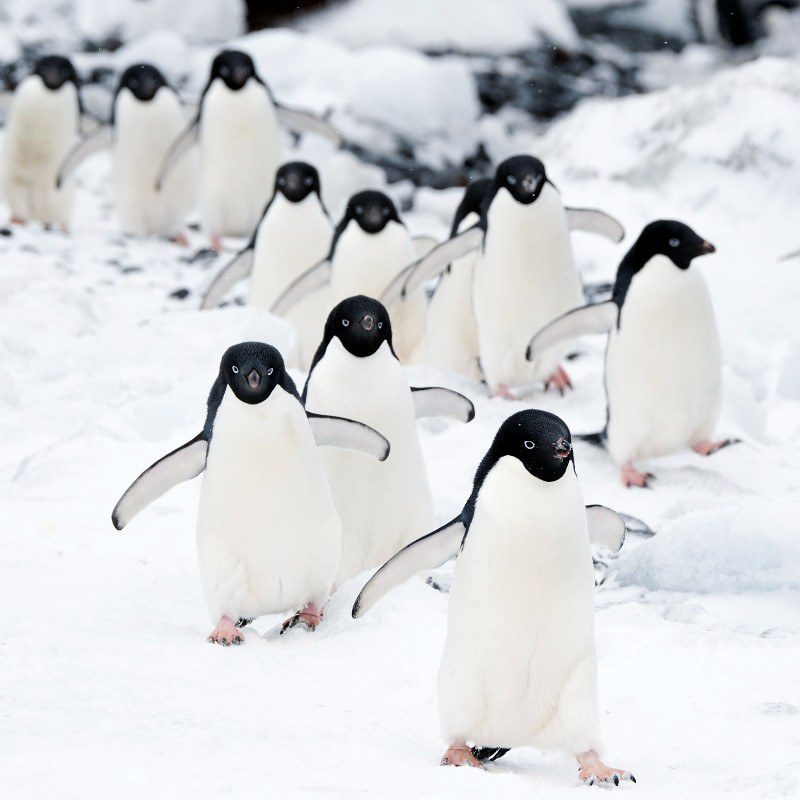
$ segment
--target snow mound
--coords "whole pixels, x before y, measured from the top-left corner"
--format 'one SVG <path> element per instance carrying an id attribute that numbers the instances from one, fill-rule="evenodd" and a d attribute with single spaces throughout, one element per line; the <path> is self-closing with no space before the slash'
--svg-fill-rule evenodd
<path id="1" fill-rule="evenodd" d="M 736 593 L 785 589 L 800 590 L 800 542 L 796 527 L 796 505 L 785 501 L 771 502 L 762 499 L 729 504 L 725 507 L 692 513 L 665 525 L 656 536 L 634 549 L 622 553 L 619 562 L 618 580 L 623 584 L 639 585 L 651 590 L 710 593 Z"/>

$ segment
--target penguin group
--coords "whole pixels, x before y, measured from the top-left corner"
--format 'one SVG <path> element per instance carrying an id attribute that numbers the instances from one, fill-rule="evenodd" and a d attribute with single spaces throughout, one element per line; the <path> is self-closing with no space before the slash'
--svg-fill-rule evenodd
<path id="1" fill-rule="evenodd" d="M 282 159 L 282 129 L 318 134 L 339 146 L 343 138 L 327 121 L 278 102 L 247 53 L 227 49 L 214 57 L 198 105 L 191 113 L 157 67 L 138 63 L 121 72 L 107 121 L 90 120 L 83 109 L 78 74 L 67 58 L 46 56 L 17 88 L 8 117 L 0 166 L 0 187 L 15 222 L 69 228 L 75 169 L 99 148 L 111 149 L 114 200 L 125 232 L 185 241 L 185 216 L 196 205 L 211 248 L 221 252 L 223 236 L 245 237 L 247 244 L 225 263 L 208 285 L 200 307 L 216 309 L 240 281 L 249 280 L 248 304 L 288 320 L 296 335 L 294 349 L 283 353 L 265 341 L 235 343 L 222 354 L 198 435 L 144 470 L 119 499 L 111 518 L 118 531 L 172 487 L 202 475 L 196 533 L 200 580 L 213 626 L 207 640 L 226 646 L 243 644 L 251 621 L 266 614 L 285 614 L 280 633 L 296 628 L 312 631 L 323 623 L 330 596 L 346 582 L 375 569 L 354 602 L 352 617 L 359 618 L 401 583 L 455 559 L 438 685 L 441 730 L 448 746 L 442 764 L 482 767 L 514 748 L 529 746 L 565 751 L 577 759 L 579 779 L 591 785 L 636 781 L 631 772 L 601 762 L 592 546 L 618 552 L 626 537 L 625 521 L 608 507 L 585 505 L 576 471 L 576 439 L 605 448 L 627 487 L 648 487 L 654 478 L 639 462 L 688 449 L 707 457 L 735 440 L 714 438 L 721 402 L 721 351 L 712 300 L 696 259 L 715 253 L 713 245 L 682 221 L 661 219 L 646 224 L 620 261 L 609 300 L 587 305 L 570 235 L 577 229 L 619 244 L 626 237 L 621 223 L 604 211 L 567 205 L 543 161 L 527 153 L 512 156 L 466 187 L 443 243 L 413 235 L 390 196 L 374 188 L 351 195 L 337 221 L 322 202 L 322 172 L 307 162 Z M 607 422 L 600 433 L 574 434 L 557 415 L 530 406 L 507 417 L 475 471 L 471 492 L 450 522 L 434 530 L 433 497 L 416 421 L 433 416 L 468 425 L 477 415 L 471 398 L 442 386 L 410 386 L 405 366 L 425 363 L 471 382 L 477 393 L 518 401 L 551 388 L 563 395 L 573 387 L 565 363 L 580 336 L 607 334 L 604 369 Z M 290 375 L 292 368 L 306 374 L 301 390 Z"/>

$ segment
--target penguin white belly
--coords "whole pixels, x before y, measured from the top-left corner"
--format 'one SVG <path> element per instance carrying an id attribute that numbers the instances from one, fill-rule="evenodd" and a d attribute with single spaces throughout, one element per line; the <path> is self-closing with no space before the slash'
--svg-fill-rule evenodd
<path id="1" fill-rule="evenodd" d="M 518 460 L 506 455 L 497 462 L 483 483 L 464 548 L 458 556 L 449 600 L 447 636 L 439 676 L 439 703 L 442 732 L 448 743 L 465 741 L 488 747 L 538 746 L 577 753 L 598 747 L 597 669 L 594 636 L 594 581 L 584 502 L 572 467 L 557 482 L 543 483 L 529 474 Z"/>
<path id="2" fill-rule="evenodd" d="M 276 195 L 259 226 L 256 238 L 250 293 L 250 304 L 267 311 L 284 289 L 304 271 L 326 257 L 330 249 L 333 227 L 316 194 L 312 193 L 299 203 L 291 203 L 281 194 Z M 329 310 L 326 292 L 312 292 L 286 315 L 295 329 L 297 337 L 298 362 L 302 369 L 307 369 L 322 337 L 325 319 Z"/>
<path id="3" fill-rule="evenodd" d="M 330 308 L 346 298 L 360 294 L 375 298 L 379 298 L 388 285 L 402 269 L 415 260 L 416 253 L 412 239 L 404 225 L 391 220 L 380 233 L 367 234 L 352 221 L 338 239 L 333 260 L 330 288 Z M 395 352 L 402 363 L 409 363 L 420 356 L 420 349 L 424 342 L 425 292 L 421 287 L 404 302 L 398 302 L 388 309 L 392 322 Z"/>
<path id="4" fill-rule="evenodd" d="M 172 91 L 162 87 L 151 101 L 143 103 L 126 90 L 119 93 L 115 113 L 115 141 L 113 149 L 113 178 L 117 211 L 122 229 L 131 234 L 171 236 L 179 232 L 186 214 L 191 210 L 196 197 L 198 156 L 194 149 L 183 157 L 168 176 L 161 190 L 156 192 L 155 183 L 160 165 L 171 143 L 186 125 L 180 101 Z"/>
<path id="5" fill-rule="evenodd" d="M 21 83 L 14 96 L 3 142 L 3 153 L 0 177 L 2 192 L 12 214 L 26 221 L 36 221 L 68 227 L 72 203 L 73 183 L 68 179 L 61 189 L 56 189 L 55 182 L 58 169 L 67 151 L 76 142 L 79 122 L 77 91 L 72 83 L 67 83 L 55 91 L 48 90 L 38 76 L 32 74 Z"/>
<path id="6" fill-rule="evenodd" d="M 379 566 L 407 544 L 423 535 L 433 527 L 432 497 L 417 431 L 414 406 L 404 370 L 384 342 L 376 353 L 366 358 L 356 358 L 334 337 L 328 345 L 324 356 L 316 365 L 310 377 L 306 405 L 309 411 L 346 417 L 367 423 L 388 438 L 392 451 L 383 463 L 360 453 L 331 448 L 322 452 L 322 459 L 342 526 L 341 560 L 335 583 L 336 587 L 365 570 Z"/>
<path id="7" fill-rule="evenodd" d="M 478 333 L 472 305 L 472 290 L 473 270 L 478 254 L 470 253 L 454 261 L 449 271 L 444 273 L 427 307 L 425 325 L 426 345 L 430 363 L 440 368 L 453 371 L 479 380 L 482 376 L 479 363 Z M 476 214 L 469 214 L 458 228 L 461 232 L 479 220 Z"/>
<path id="8" fill-rule="evenodd" d="M 694 266 L 682 271 L 663 255 L 653 257 L 634 277 L 622 305 L 619 328 L 612 329 L 607 349 L 605 378 L 609 407 L 608 449 L 618 463 L 672 453 L 710 437 L 718 419 L 721 401 L 721 352 L 712 301 L 703 276 Z"/>
<path id="9" fill-rule="evenodd" d="M 547 183 L 535 202 L 527 206 L 516 202 L 506 190 L 500 190 L 490 206 L 483 252 L 478 256 L 473 284 L 473 305 L 477 322 L 481 365 L 491 390 L 495 392 L 500 385 L 517 386 L 544 379 L 552 373 L 567 348 L 549 351 L 532 364 L 525 360 L 526 346 L 532 334 L 550 321 L 583 302 L 581 284 L 574 262 L 565 211 L 557 191 Z"/>
<path id="10" fill-rule="evenodd" d="M 339 562 L 340 526 L 316 446 L 300 402 L 277 386 L 270 397 L 260 404 L 244 404 L 227 391 L 217 412 L 202 486 L 198 516 L 197 539 L 201 579 L 211 619 L 216 621 L 225 614 L 234 619 L 293 610 L 312 600 L 322 605 L 327 597 Z"/>
<path id="11" fill-rule="evenodd" d="M 222 81 L 216 79 L 204 98 L 200 128 L 201 171 L 200 176 L 200 209 L 203 228 L 210 235 L 246 236 L 252 233 L 271 194 L 282 148 L 281 134 L 275 107 L 265 87 L 253 79 L 237 92 L 229 90 Z"/>

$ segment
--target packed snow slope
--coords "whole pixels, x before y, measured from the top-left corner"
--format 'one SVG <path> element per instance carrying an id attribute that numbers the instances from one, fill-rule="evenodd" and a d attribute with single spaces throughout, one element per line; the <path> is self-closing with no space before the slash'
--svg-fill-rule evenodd
<path id="1" fill-rule="evenodd" d="M 3 522 L 0 567 L 0 795 L 11 798 L 273 797 L 485 798 L 586 797 L 573 761 L 560 755 L 517 749 L 485 771 L 441 768 L 435 685 L 446 625 L 447 596 L 413 579 L 355 623 L 349 609 L 367 574 L 345 585 L 333 598 L 318 632 L 270 636 L 280 617 L 257 620 L 238 649 L 213 646 L 197 573 L 194 536 L 199 480 L 176 488 L 117 534 L 109 515 L 119 495 L 142 468 L 197 433 L 221 353 L 231 343 L 259 337 L 285 348 L 293 335 L 281 321 L 240 306 L 199 313 L 199 296 L 220 264 L 191 255 L 206 242 L 193 232 L 193 249 L 118 235 L 109 190 L 109 159 L 101 154 L 79 172 L 72 234 L 15 228 L 0 239 L 0 502 Z M 719 434 L 744 440 L 708 459 L 685 452 L 649 465 L 658 475 L 652 490 L 624 489 L 606 454 L 579 443 L 575 460 L 587 503 L 603 503 L 645 519 L 657 533 L 649 540 L 630 538 L 596 596 L 602 718 L 608 763 L 633 770 L 639 783 L 613 790 L 645 798 L 799 797 L 800 793 L 800 552 L 796 521 L 800 469 L 800 260 L 780 261 L 781 254 L 798 248 L 797 188 L 800 183 L 800 64 L 788 59 L 762 59 L 719 73 L 707 82 L 625 99 L 587 102 L 545 131 L 486 118 L 477 125 L 493 160 L 523 150 L 540 154 L 568 204 L 601 206 L 623 220 L 629 233 L 621 246 L 575 236 L 579 261 L 587 280 L 606 280 L 642 225 L 655 217 L 679 217 L 716 245 L 718 253 L 698 263 L 714 295 L 724 353 L 725 404 Z M 408 372 L 412 383 L 450 385 L 475 399 L 477 418 L 469 425 L 431 420 L 419 426 L 440 521 L 451 518 L 464 503 L 476 465 L 504 417 L 530 404 L 561 414 L 574 431 L 598 430 L 604 420 L 601 338 L 581 342 L 568 366 L 576 387 L 566 398 L 537 392 L 524 403 L 487 399 L 482 386 L 420 366 Z M 317 161 L 334 215 L 350 191 L 382 181 L 375 168 L 358 167 L 353 156 L 307 141 L 299 154 Z M 407 220 L 414 233 L 444 234 L 460 192 L 420 190 Z M 425 96 L 429 74 L 423 70 L 403 87 L 407 96 Z"/>

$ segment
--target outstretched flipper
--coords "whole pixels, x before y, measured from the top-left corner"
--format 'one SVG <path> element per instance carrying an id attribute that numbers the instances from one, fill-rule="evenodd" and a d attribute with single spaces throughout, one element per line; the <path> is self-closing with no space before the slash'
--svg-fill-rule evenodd
<path id="1" fill-rule="evenodd" d="M 276 107 L 280 121 L 287 128 L 296 133 L 313 133 L 326 139 L 338 147 L 342 147 L 343 139 L 339 131 L 334 128 L 330 123 L 311 112 L 292 108 L 276 103 Z"/>
<path id="2" fill-rule="evenodd" d="M 366 424 L 341 417 L 316 414 L 311 412 L 306 412 L 317 446 L 330 446 L 353 450 L 373 457 L 380 461 L 385 461 L 390 451 L 390 444 L 384 436 Z"/>
<path id="3" fill-rule="evenodd" d="M 222 268 L 209 287 L 204 295 L 200 306 L 201 310 L 216 308 L 224 294 L 237 283 L 247 277 L 252 270 L 254 255 L 254 246 L 251 242 Z"/>
<path id="4" fill-rule="evenodd" d="M 358 618 L 368 611 L 378 600 L 413 576 L 425 570 L 439 567 L 458 553 L 466 531 L 462 518 L 459 516 L 438 529 L 426 535 L 406 546 L 385 563 L 372 577 L 363 588 L 355 601 L 352 611 L 353 618 Z"/>
<path id="5" fill-rule="evenodd" d="M 412 237 L 412 242 L 414 246 L 415 253 L 418 258 L 423 257 L 433 250 L 439 243 L 439 241 L 433 237 L 426 235 L 418 235 Z"/>
<path id="6" fill-rule="evenodd" d="M 557 345 L 571 341 L 583 335 L 604 333 L 610 330 L 617 320 L 619 311 L 618 306 L 612 300 L 603 303 L 584 306 L 570 311 L 552 321 L 533 336 L 526 351 L 526 357 L 528 361 L 532 361 L 539 357 L 542 353 Z"/>
<path id="7" fill-rule="evenodd" d="M 92 132 L 81 137 L 68 151 L 58 171 L 55 184 L 57 189 L 61 188 L 64 183 L 79 166 L 90 156 L 111 145 L 113 141 L 113 129 L 106 125 L 98 125 Z"/>
<path id="8" fill-rule="evenodd" d="M 330 280 L 332 267 L 330 259 L 326 258 L 309 268 L 290 284 L 275 301 L 270 309 L 271 313 L 282 316 L 290 310 L 301 300 L 308 295 L 328 284 Z"/>
<path id="9" fill-rule="evenodd" d="M 399 276 L 392 281 L 382 295 L 381 300 L 387 307 L 398 300 L 402 300 L 412 293 L 426 281 L 438 275 L 453 261 L 479 248 L 483 242 L 484 232 L 480 225 L 476 224 L 435 247 L 428 254 L 414 262 L 403 270 L 404 278 L 402 282 L 398 281 Z"/>
<path id="10" fill-rule="evenodd" d="M 155 191 L 161 191 L 166 180 L 173 169 L 186 154 L 199 140 L 199 116 L 192 120 L 177 138 L 171 144 L 164 157 L 158 171 L 155 183 Z"/>
<path id="11" fill-rule="evenodd" d="M 441 387 L 412 387 L 411 391 L 415 409 L 415 415 L 417 419 L 426 417 L 443 416 L 450 417 L 463 422 L 470 422 L 475 416 L 474 404 L 465 396 L 452 390 Z"/>
<path id="12" fill-rule="evenodd" d="M 615 243 L 621 242 L 625 234 L 622 224 L 615 218 L 605 212 L 595 209 L 566 207 L 566 214 L 570 230 L 578 230 L 599 235 Z"/>
<path id="13" fill-rule="evenodd" d="M 141 511 L 179 483 L 193 479 L 202 473 L 205 468 L 208 448 L 208 442 L 203 432 L 196 437 L 157 461 L 145 470 L 128 488 L 116 505 L 112 514 L 112 521 L 116 529 L 120 530 Z"/>
<path id="14" fill-rule="evenodd" d="M 589 539 L 591 544 L 601 545 L 613 552 L 619 551 L 624 543 L 626 532 L 626 525 L 622 516 L 611 509 L 601 505 L 588 505 L 586 509 Z"/>

